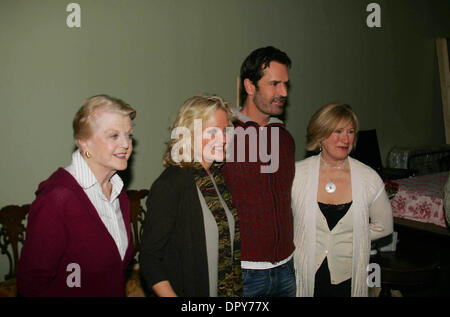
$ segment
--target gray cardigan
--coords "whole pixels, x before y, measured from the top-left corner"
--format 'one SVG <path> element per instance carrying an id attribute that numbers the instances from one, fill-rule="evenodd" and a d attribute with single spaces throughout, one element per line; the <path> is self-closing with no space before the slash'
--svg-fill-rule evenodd
<path id="1" fill-rule="evenodd" d="M 168 280 L 177 295 L 182 297 L 209 296 L 209 283 L 205 233 L 203 216 L 192 169 L 171 166 L 166 168 L 151 187 L 147 202 L 147 214 L 144 225 L 140 255 L 140 268 L 142 276 L 147 285 L 151 287 L 161 281 Z"/>

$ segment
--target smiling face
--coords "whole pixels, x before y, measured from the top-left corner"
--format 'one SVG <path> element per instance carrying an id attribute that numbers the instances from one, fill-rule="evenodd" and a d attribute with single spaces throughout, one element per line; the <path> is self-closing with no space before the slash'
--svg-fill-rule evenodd
<path id="1" fill-rule="evenodd" d="M 218 109 L 203 123 L 202 130 L 202 141 L 194 143 L 202 146 L 202 152 L 198 149 L 198 153 L 202 153 L 202 156 L 201 163 L 205 169 L 208 169 L 214 161 L 220 162 L 224 160 L 225 156 L 226 146 L 226 129 L 229 125 L 229 122 L 227 114 L 224 110 Z"/>
<path id="2" fill-rule="evenodd" d="M 93 116 L 93 133 L 89 138 L 82 140 L 78 140 L 79 145 L 86 160 L 91 170 L 98 179 L 108 175 L 112 176 L 117 170 L 125 170 L 127 167 L 127 163 L 132 151 L 132 138 L 133 130 L 130 117 L 120 113 L 99 109 Z M 90 153 L 90 157 L 86 159 L 85 154 L 86 150 Z"/>
<path id="3" fill-rule="evenodd" d="M 331 135 L 322 141 L 322 156 L 327 163 L 333 164 L 337 164 L 345 160 L 353 148 L 353 145 L 355 137 L 355 130 L 352 122 L 345 121 L 341 121 Z"/>
<path id="4" fill-rule="evenodd" d="M 252 84 L 251 90 L 249 94 L 253 98 L 253 102 L 261 113 L 268 115 L 278 115 L 282 114 L 288 93 L 288 87 L 287 87 L 289 79 L 288 70 L 287 66 L 272 60 L 267 68 L 263 70 L 264 75 L 258 82 L 256 86 Z"/>

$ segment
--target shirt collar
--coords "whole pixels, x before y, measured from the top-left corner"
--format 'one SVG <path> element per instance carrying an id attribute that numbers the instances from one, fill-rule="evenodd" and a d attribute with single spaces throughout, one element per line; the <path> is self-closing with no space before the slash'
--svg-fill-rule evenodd
<path id="1" fill-rule="evenodd" d="M 92 187 L 99 183 L 86 162 L 81 155 L 80 150 L 75 150 L 72 155 L 72 163 L 66 169 L 72 174 L 79 184 L 83 189 L 87 189 Z M 111 200 L 115 199 L 120 193 L 123 187 L 123 182 L 118 174 L 114 174 L 110 180 L 112 187 Z"/>
<path id="2" fill-rule="evenodd" d="M 245 115 L 241 112 L 242 108 L 237 108 L 236 112 L 237 114 L 237 118 L 241 121 L 245 123 L 249 122 L 250 121 L 255 122 L 254 120 L 249 117 Z M 270 117 L 268 123 L 266 124 L 271 124 L 278 123 L 283 124 L 283 121 L 275 117 Z"/>
<path id="3" fill-rule="evenodd" d="M 115 174 L 114 174 L 110 181 L 112 183 L 112 187 L 111 200 L 113 200 L 120 195 L 121 192 L 124 184 L 119 175 Z"/>

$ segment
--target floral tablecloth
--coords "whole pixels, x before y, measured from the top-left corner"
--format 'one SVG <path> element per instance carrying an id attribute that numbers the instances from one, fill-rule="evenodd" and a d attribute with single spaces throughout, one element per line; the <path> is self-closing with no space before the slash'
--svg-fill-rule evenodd
<path id="1" fill-rule="evenodd" d="M 444 191 L 444 187 L 449 176 L 449 171 L 439 173 L 394 180 L 400 185 L 397 193 L 391 200 L 392 209 L 394 217 L 403 218 L 421 222 L 434 224 L 439 226 L 446 227 L 443 203 Z"/>

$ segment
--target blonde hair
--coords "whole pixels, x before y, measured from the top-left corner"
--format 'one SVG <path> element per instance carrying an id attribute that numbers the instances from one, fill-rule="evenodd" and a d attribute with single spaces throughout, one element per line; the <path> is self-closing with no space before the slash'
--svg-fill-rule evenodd
<path id="1" fill-rule="evenodd" d="M 129 117 L 132 121 L 136 116 L 136 111 L 130 106 L 122 100 L 106 95 L 96 95 L 87 99 L 76 114 L 73 120 L 73 135 L 75 140 L 82 139 L 86 139 L 92 136 L 93 132 L 93 119 L 98 110 L 104 110 L 119 113 Z"/>
<path id="2" fill-rule="evenodd" d="M 175 120 L 169 129 L 173 131 L 178 128 L 186 128 L 190 131 L 191 139 L 191 157 L 192 157 L 193 148 L 194 126 L 194 120 L 201 119 L 203 123 L 209 119 L 216 111 L 220 109 L 226 112 L 230 126 L 234 118 L 234 113 L 229 103 L 224 101 L 221 97 L 214 95 L 210 96 L 202 95 L 195 95 L 185 101 L 183 105 L 178 112 Z M 163 166 L 173 166 L 188 167 L 194 163 L 183 160 L 177 162 L 171 157 L 172 149 L 177 142 L 184 142 L 183 139 L 171 139 L 168 143 L 167 149 L 163 157 Z"/>
<path id="3" fill-rule="evenodd" d="M 359 130 L 359 122 L 357 116 L 349 105 L 343 104 L 332 103 L 323 106 L 319 109 L 316 112 L 311 118 L 307 128 L 307 138 L 306 149 L 309 151 L 318 151 L 320 147 L 321 142 L 330 136 L 341 122 L 348 123 L 352 123 L 354 129 L 355 137 L 353 147 L 355 146 L 357 137 L 356 137 Z"/>

